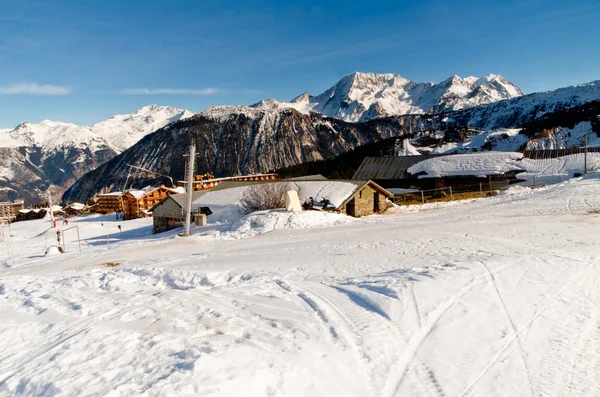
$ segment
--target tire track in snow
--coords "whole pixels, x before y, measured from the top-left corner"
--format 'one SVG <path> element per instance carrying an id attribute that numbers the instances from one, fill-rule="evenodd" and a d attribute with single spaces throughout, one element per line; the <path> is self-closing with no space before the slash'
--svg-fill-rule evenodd
<path id="1" fill-rule="evenodd" d="M 394 322 L 385 311 L 367 297 L 357 297 L 358 293 L 342 287 L 320 283 L 307 289 L 294 283 L 294 288 L 302 291 L 303 298 L 309 298 L 313 304 L 317 305 L 317 300 L 321 312 L 329 321 L 335 318 L 345 323 L 343 338 L 357 353 L 362 373 L 365 378 L 371 395 L 380 396 L 387 380 L 395 369 L 396 361 L 401 349 L 407 344 L 409 339 L 403 332 L 400 326 Z M 433 372 L 422 362 L 414 356 L 410 364 L 411 373 L 416 381 L 415 388 L 421 391 L 423 395 L 444 397 L 445 395 Z M 287 291 L 293 291 L 292 287 L 282 282 L 277 283 Z M 366 346 L 370 342 L 375 342 L 375 346 Z M 329 315 L 324 313 L 330 311 Z M 376 385 L 383 382 L 380 386 Z"/>
<path id="2" fill-rule="evenodd" d="M 517 334 L 517 329 L 511 317 L 508 312 L 506 305 L 500 294 L 494 275 L 489 269 L 487 265 L 483 262 L 479 261 L 485 270 L 489 282 L 493 288 L 500 304 L 503 313 L 511 329 L 512 329 L 516 339 L 519 352 L 527 378 L 528 382 L 530 395 L 534 395 L 533 391 L 531 379 L 531 375 L 526 359 L 522 345 L 521 341 Z"/>
<path id="3" fill-rule="evenodd" d="M 101 316 L 103 316 L 112 311 L 114 309 L 109 309 L 98 315 L 94 315 L 94 317 L 88 318 L 78 322 L 74 325 L 70 324 L 66 330 L 62 330 L 49 335 L 45 335 L 45 345 L 35 351 L 20 357 L 17 364 L 11 362 L 9 365 L 13 368 L 8 368 L 4 367 L 0 368 L 0 374 L 10 373 L 4 378 L 0 380 L 0 386 L 17 374 L 24 366 L 38 359 L 61 345 L 71 339 L 82 333 L 89 331 L 93 323 Z M 118 317 L 127 311 L 131 310 L 118 310 L 117 313 L 107 318 L 104 322 L 112 320 Z M 68 332 L 69 330 L 75 328 L 81 328 L 76 331 Z"/>
<path id="4" fill-rule="evenodd" d="M 463 296 L 474 288 L 483 279 L 477 278 L 471 280 L 456 293 L 443 303 L 437 306 L 426 318 L 420 330 L 411 337 L 404 351 L 396 360 L 399 366 L 395 376 L 390 376 L 383 390 L 383 395 L 393 397 L 398 395 L 401 386 L 404 381 L 407 372 L 417 352 L 427 337 L 433 330 L 444 314 L 459 301 Z"/>
<path id="5" fill-rule="evenodd" d="M 574 389 L 574 383 L 576 368 L 578 363 L 581 363 L 580 359 L 582 358 L 582 352 L 585 346 L 583 337 L 584 329 L 589 333 L 594 333 L 594 329 L 596 326 L 596 322 L 592 315 L 593 312 L 590 307 L 592 303 L 590 297 L 592 289 L 595 287 L 597 275 L 597 261 L 594 265 L 593 277 L 591 280 L 590 286 L 585 294 L 585 302 L 584 304 L 586 313 L 588 313 L 588 321 L 585 323 L 586 327 L 580 326 L 576 345 L 577 359 L 574 359 L 570 371 L 568 388 L 570 392 Z"/>
<path id="6" fill-rule="evenodd" d="M 363 333 L 368 326 L 370 321 L 364 320 L 359 316 L 352 312 L 352 305 L 350 300 L 346 295 L 338 294 L 341 297 L 329 296 L 330 291 L 326 290 L 317 292 L 316 289 L 330 288 L 325 285 L 319 284 L 310 288 L 302 288 L 307 295 L 311 295 L 314 301 L 319 300 L 326 305 L 321 305 L 324 311 L 330 310 L 329 319 L 333 316 L 338 317 L 338 321 L 345 323 L 345 329 L 343 333 L 344 338 L 349 346 L 357 353 L 359 364 L 359 371 L 364 378 L 366 386 L 369 391 L 371 396 L 379 396 L 373 384 L 373 376 L 370 364 L 375 361 L 373 356 L 369 354 L 363 346 L 364 342 L 364 338 L 359 337 L 358 341 L 355 335 Z M 381 318 L 373 313 L 365 311 L 371 315 L 367 317 L 378 317 L 377 319 L 371 318 L 373 323 L 379 322 Z M 378 340 L 383 345 L 384 337 Z M 381 336 L 387 335 L 383 331 Z M 341 301 L 345 296 L 345 302 Z"/>
<path id="7" fill-rule="evenodd" d="M 557 299 L 581 277 L 585 274 L 586 269 L 584 269 L 568 283 L 556 294 L 552 297 L 548 303 L 538 310 L 526 324 L 518 330 L 514 336 L 500 349 L 492 359 L 484 368 L 480 374 L 470 383 L 460 395 L 462 397 L 471 394 L 471 391 L 474 387 L 481 379 L 493 366 L 507 349 L 521 333 L 529 327 L 537 317 L 541 314 L 550 306 L 557 301 Z"/>

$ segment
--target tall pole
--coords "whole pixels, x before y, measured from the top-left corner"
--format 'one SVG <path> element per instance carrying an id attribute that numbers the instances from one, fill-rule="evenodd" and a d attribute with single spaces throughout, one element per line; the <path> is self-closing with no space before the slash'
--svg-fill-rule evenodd
<path id="1" fill-rule="evenodd" d="M 54 228 L 56 227 L 56 223 L 52 208 L 52 197 L 51 192 L 52 191 L 48 190 L 48 195 L 49 205 L 48 205 L 51 216 L 52 223 L 52 227 Z"/>
<path id="2" fill-rule="evenodd" d="M 185 236 L 189 236 L 190 234 L 191 213 L 192 201 L 193 181 L 194 177 L 195 153 L 196 149 L 194 141 L 190 146 L 188 173 L 187 195 L 186 212 L 185 232 Z"/>
<path id="3" fill-rule="evenodd" d="M 584 156 L 584 175 L 588 174 L 587 173 L 587 162 L 588 144 L 588 137 L 586 132 L 585 137 Z"/>

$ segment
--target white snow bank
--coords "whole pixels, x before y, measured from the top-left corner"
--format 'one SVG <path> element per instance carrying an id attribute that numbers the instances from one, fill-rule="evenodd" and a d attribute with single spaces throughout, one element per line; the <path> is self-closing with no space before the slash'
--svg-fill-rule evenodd
<path id="1" fill-rule="evenodd" d="M 353 222 L 354 218 L 342 214 L 318 211 L 288 212 L 284 210 L 272 210 L 270 211 L 261 211 L 255 212 L 244 217 L 234 224 L 229 232 L 225 233 L 224 236 L 230 238 L 244 238 L 266 233 L 278 229 L 302 229 L 331 226 Z"/>

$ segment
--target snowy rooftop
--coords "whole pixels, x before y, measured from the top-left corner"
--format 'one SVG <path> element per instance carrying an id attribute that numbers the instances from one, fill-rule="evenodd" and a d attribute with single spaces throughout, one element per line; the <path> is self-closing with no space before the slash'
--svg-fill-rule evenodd
<path id="1" fill-rule="evenodd" d="M 485 153 L 463 154 L 437 157 L 425 159 L 408 168 L 408 172 L 413 175 L 423 173 L 428 177 L 461 176 L 469 175 L 484 177 L 490 175 L 495 175 L 517 170 L 525 170 L 520 161 L 523 159 L 523 154 L 514 152 L 487 152 Z"/>
<path id="2" fill-rule="evenodd" d="M 486 152 L 480 153 L 454 155 L 429 158 L 412 166 L 408 170 L 412 175 L 424 173 L 419 177 L 471 176 L 484 177 L 490 175 L 497 175 L 512 171 L 518 171 L 540 175 L 562 175 L 584 171 L 585 154 L 577 154 L 553 158 L 537 160 L 525 158 L 522 153 L 510 152 Z M 589 172 L 600 170 L 600 153 L 587 153 L 587 168 Z"/>

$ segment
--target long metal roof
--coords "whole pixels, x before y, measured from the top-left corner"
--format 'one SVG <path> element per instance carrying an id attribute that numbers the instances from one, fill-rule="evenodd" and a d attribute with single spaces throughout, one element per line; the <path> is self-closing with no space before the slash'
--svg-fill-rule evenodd
<path id="1" fill-rule="evenodd" d="M 585 152 L 585 148 L 575 148 L 571 149 L 560 149 L 538 150 L 527 150 L 523 152 L 523 156 L 527 158 L 532 159 L 538 160 L 543 159 L 556 158 L 569 155 L 577 154 L 581 154 Z M 596 147 L 592 147 L 587 149 L 588 152 L 600 152 L 600 148 Z"/>
<path id="2" fill-rule="evenodd" d="M 398 156 L 390 157 L 366 157 L 351 179 L 374 180 L 399 179 L 404 179 L 408 177 L 407 173 L 407 169 L 416 164 L 424 160 L 435 157 L 443 156 L 439 154 L 431 154 L 427 155 Z"/>

